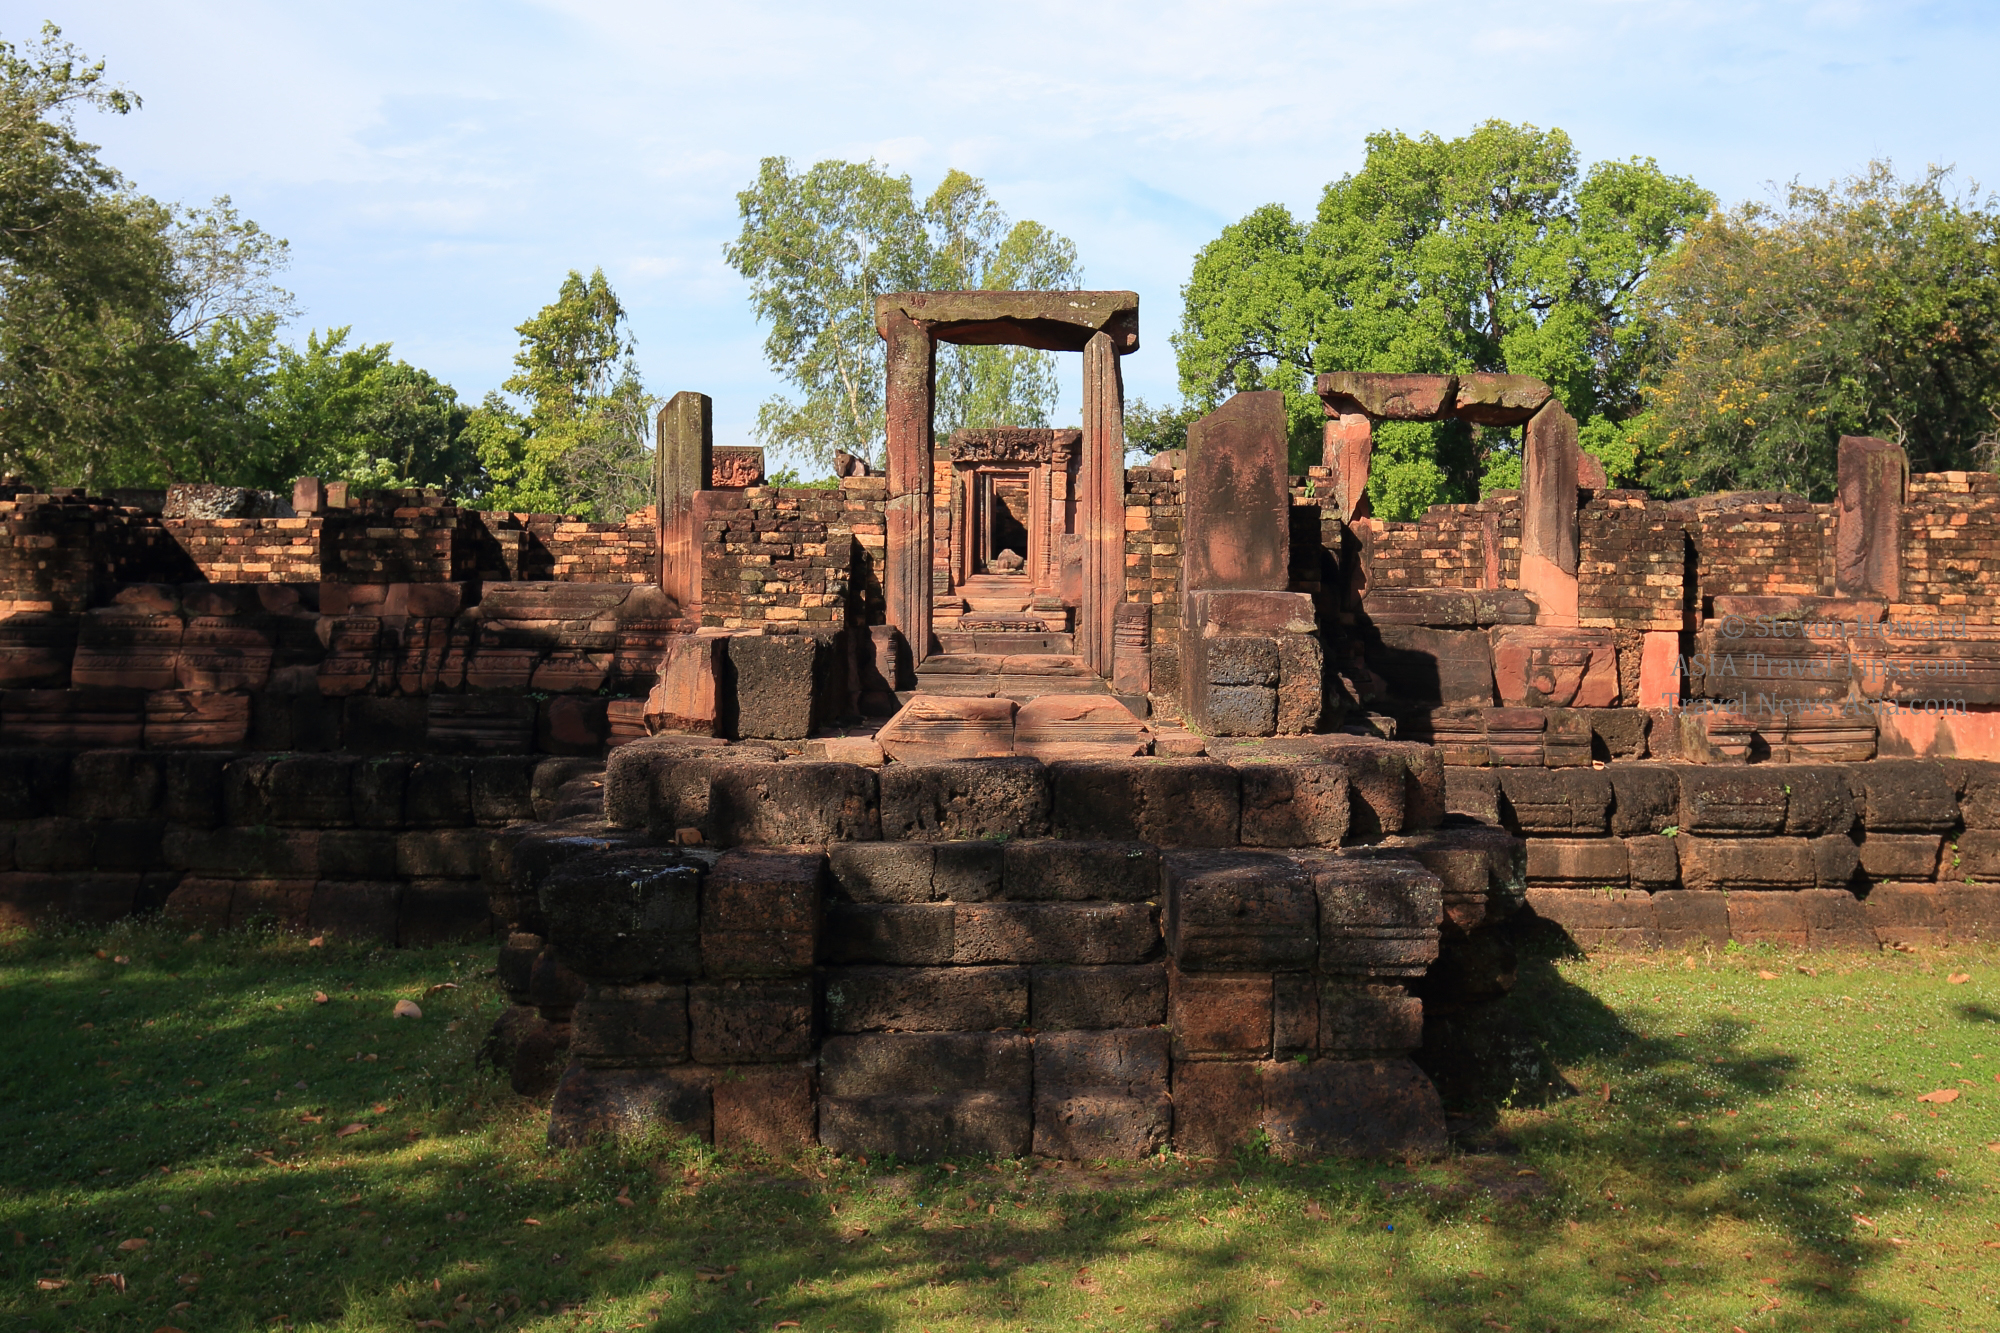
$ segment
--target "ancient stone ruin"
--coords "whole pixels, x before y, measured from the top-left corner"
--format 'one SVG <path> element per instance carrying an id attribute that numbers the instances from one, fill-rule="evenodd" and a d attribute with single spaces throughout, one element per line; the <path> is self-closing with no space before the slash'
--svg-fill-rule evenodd
<path id="1" fill-rule="evenodd" d="M 522 1094 L 551 1095 L 550 1136 L 559 1143 L 661 1121 L 719 1144 L 897 1154 L 1218 1155 L 1255 1138 L 1284 1155 L 1428 1153 L 1445 1141 L 1434 1075 L 1476 1054 L 1425 1039 L 1507 993 L 1513 930 L 1538 920 L 1586 945 L 1914 946 L 2000 930 L 2000 475 L 1910 475 L 1902 451 L 1877 439 L 1844 441 L 1834 502 L 1749 492 L 1668 502 L 1609 488 L 1548 386 L 1517 376 L 1322 375 L 1323 462 L 1290 476 L 1282 396 L 1241 393 L 1192 427 L 1185 452 L 1125 468 L 1119 359 L 1138 350 L 1138 298 L 1121 292 L 899 293 L 877 303 L 890 376 L 886 476 L 849 457 L 834 489 L 769 487 L 760 450 L 716 448 L 707 398 L 682 392 L 659 414 L 656 504 L 617 524 L 464 509 L 435 496 L 299 482 L 290 500 L 197 487 L 148 500 L 0 486 L 1 920 L 106 919 L 154 912 L 202 929 L 255 922 L 403 945 L 491 937 L 511 1002 L 490 1045 Z M 1366 495 L 1375 422 L 1448 418 L 1522 430 L 1524 486 L 1398 523 L 1372 517 Z M 933 432 L 934 354 L 940 340 L 1082 353 L 1082 429 Z"/>

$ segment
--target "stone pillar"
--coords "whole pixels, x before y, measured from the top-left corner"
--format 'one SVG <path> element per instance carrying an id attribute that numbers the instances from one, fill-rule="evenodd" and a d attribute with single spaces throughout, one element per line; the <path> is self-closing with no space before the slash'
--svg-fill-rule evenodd
<path id="1" fill-rule="evenodd" d="M 1835 509 L 1835 587 L 1839 595 L 1877 597 L 1893 602 L 1900 599 L 1900 555 L 1902 506 L 1905 498 L 1909 464 L 1904 450 L 1878 438 L 1843 436 L 1839 443 L 1837 495 Z"/>
<path id="2" fill-rule="evenodd" d="M 695 529 L 694 495 L 709 486 L 713 443 L 712 401 L 707 395 L 681 390 L 660 409 L 656 421 L 656 536 L 659 554 L 658 584 L 676 603 L 681 616 L 698 615 L 701 593 L 700 533 Z"/>
<path id="3" fill-rule="evenodd" d="M 1114 665 L 1111 687 L 1119 694 L 1144 695 L 1151 690 L 1151 658 L 1152 606 L 1144 603 L 1121 603 L 1116 609 L 1114 620 Z"/>
<path id="4" fill-rule="evenodd" d="M 933 427 L 935 343 L 926 329 L 900 311 L 891 310 L 884 315 L 883 332 L 886 342 L 886 417 L 888 498 L 886 510 L 886 554 L 883 578 L 888 624 L 902 633 L 915 665 L 929 655 L 931 642 L 933 541 Z"/>
<path id="5" fill-rule="evenodd" d="M 1194 423 L 1189 429 L 1182 529 L 1183 577 L 1186 590 L 1284 590 L 1288 584 L 1289 530 L 1286 417 L 1282 393 L 1274 391 L 1238 393 L 1214 412 Z"/>
<path id="6" fill-rule="evenodd" d="M 1083 566 L 1075 644 L 1087 667 L 1106 678 L 1113 672 L 1115 609 L 1123 600 L 1125 578 L 1124 455 L 1122 373 L 1114 340 L 1107 332 L 1093 334 L 1084 351 L 1081 467 L 1079 473 L 1078 529 L 1083 538 Z"/>
<path id="7" fill-rule="evenodd" d="M 1343 524 L 1367 515 L 1366 494 L 1372 458 L 1372 421 L 1364 412 L 1344 411 L 1329 405 L 1325 409 L 1329 418 L 1325 426 L 1322 465 L 1335 471 L 1334 504 Z"/>
<path id="8" fill-rule="evenodd" d="M 1527 423 L 1524 442 L 1520 587 L 1538 598 L 1538 625 L 1567 628 L 1577 625 L 1578 511 L 1578 460 L 1580 455 L 1576 424 L 1560 404 L 1551 399 Z"/>

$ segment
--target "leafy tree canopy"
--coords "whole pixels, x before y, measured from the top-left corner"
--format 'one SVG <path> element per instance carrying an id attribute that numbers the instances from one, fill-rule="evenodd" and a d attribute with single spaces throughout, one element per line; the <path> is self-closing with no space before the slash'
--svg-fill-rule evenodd
<path id="1" fill-rule="evenodd" d="M 479 502 L 493 508 L 530 512 L 579 513 L 614 522 L 649 501 L 651 492 L 650 424 L 656 400 L 645 391 L 634 359 L 635 347 L 625 309 L 599 268 L 586 279 L 574 269 L 567 274 L 555 300 L 517 328 L 521 346 L 514 359 L 516 372 L 502 387 L 522 404 L 518 407 L 494 393 L 468 415 L 466 430 L 487 479 Z"/>
<path id="2" fill-rule="evenodd" d="M 743 227 L 725 257 L 750 282 L 752 307 L 770 330 L 764 346 L 768 362 L 797 390 L 797 398 L 774 397 L 759 409 L 758 436 L 766 445 L 825 465 L 836 450 L 882 459 L 884 348 L 874 326 L 876 295 L 903 290 L 1060 289 L 1079 286 L 1082 275 L 1073 244 L 1032 220 L 1012 224 L 978 179 L 953 169 L 920 205 L 907 175 L 893 175 L 871 162 L 822 161 L 799 173 L 785 157 L 764 158 L 755 182 L 737 196 Z M 939 348 L 937 422 L 940 432 L 964 426 L 1046 425 L 1058 398 L 1055 356 L 1025 348 Z"/>
<path id="3" fill-rule="evenodd" d="M 1991 199 L 1953 193 L 1948 169 L 1931 168 L 1915 180 L 1899 180 L 1888 163 L 1873 163 L 1865 173 L 1823 188 L 1792 184 L 1781 208 L 1752 203 L 1710 217 L 1646 284 L 1642 296 L 1658 329 L 1659 367 L 1647 391 L 1648 408 L 1618 439 L 1652 487 L 1665 492 L 1781 488 L 1825 500 L 1835 488 L 1839 436 L 1871 433 L 1903 444 L 1916 471 L 1992 467 L 2000 440 L 2000 222 Z"/>
<path id="4" fill-rule="evenodd" d="M 1241 389 L 1281 389 L 1288 395 L 1296 468 L 1318 460 L 1321 410 L 1309 387 L 1313 374 L 1330 370 L 1450 373 L 1497 370 L 1547 379 L 1580 420 L 1615 423 L 1639 410 L 1639 380 L 1649 350 L 1648 327 L 1635 310 L 1635 289 L 1714 199 L 1691 180 L 1665 175 L 1651 159 L 1598 163 L 1583 172 L 1566 133 L 1491 120 L 1459 140 L 1384 131 L 1369 137 L 1363 169 L 1327 185 L 1314 220 L 1298 221 L 1282 205 L 1265 205 L 1232 225 L 1198 254 L 1184 297 L 1183 325 L 1174 338 L 1182 393 L 1204 409 Z M 1502 433 L 1448 423 L 1383 427 L 1369 491 L 1375 514 L 1408 517 L 1429 504 L 1475 497 L 1484 475 L 1489 485 L 1518 470 L 1518 447 Z"/>

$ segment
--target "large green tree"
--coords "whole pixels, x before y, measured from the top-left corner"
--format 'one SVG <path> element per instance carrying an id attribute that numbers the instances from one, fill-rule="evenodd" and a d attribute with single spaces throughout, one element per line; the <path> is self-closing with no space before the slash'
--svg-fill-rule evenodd
<path id="1" fill-rule="evenodd" d="M 577 513 L 616 522 L 649 500 L 651 491 L 650 424 L 655 401 L 644 388 L 634 360 L 635 347 L 625 310 L 600 268 L 587 277 L 572 269 L 562 283 L 557 298 L 520 326 L 514 374 L 502 386 L 521 406 L 493 393 L 471 412 L 465 429 L 486 476 L 479 502 L 491 508 L 533 512 Z"/>
<path id="2" fill-rule="evenodd" d="M 1598 163 L 1583 171 L 1565 133 L 1491 120 L 1458 140 L 1385 131 L 1369 136 L 1363 168 L 1326 186 L 1314 219 L 1298 221 L 1282 205 L 1265 205 L 1229 227 L 1198 254 L 1184 297 L 1183 323 L 1175 338 L 1182 393 L 1202 408 L 1245 389 L 1283 389 L 1291 412 L 1295 467 L 1317 460 L 1321 411 L 1309 388 L 1312 375 L 1330 370 L 1454 373 L 1495 370 L 1547 379 L 1598 445 L 1639 408 L 1638 384 L 1650 347 L 1648 327 L 1635 311 L 1635 288 L 1713 201 L 1694 181 L 1667 175 L 1650 159 Z M 1410 516 L 1430 503 L 1473 498 L 1482 484 L 1510 484 L 1518 475 L 1518 447 L 1506 432 L 1395 422 L 1379 429 L 1370 503 L 1384 517 Z"/>
<path id="3" fill-rule="evenodd" d="M 837 450 L 880 459 L 883 434 L 883 345 L 874 328 L 874 299 L 880 293 L 908 290 L 1069 288 L 1081 281 L 1074 245 L 1034 221 L 1010 222 L 979 180 L 955 169 L 919 204 L 908 176 L 891 174 L 872 162 L 822 161 L 800 172 L 783 156 L 763 159 L 756 181 L 738 196 L 743 229 L 725 256 L 750 283 L 752 307 L 770 330 L 764 346 L 768 361 L 795 389 L 797 397 L 775 396 L 759 408 L 758 435 L 770 447 L 824 464 Z M 1011 348 L 940 348 L 937 425 L 941 431 L 964 425 L 1045 425 L 1058 397 L 1052 355 Z"/>
<path id="4" fill-rule="evenodd" d="M 1780 487 L 1824 500 L 1833 492 L 1840 435 L 1874 434 L 1902 443 L 1917 470 L 1993 467 L 2000 442 L 2000 220 L 1992 200 L 1954 194 L 1947 169 L 1931 168 L 1915 180 L 1899 180 L 1887 163 L 1874 163 L 1866 172 L 1827 187 L 1791 186 L 1782 208 L 1752 203 L 1710 217 L 1643 289 L 1659 329 L 1660 360 L 1647 392 L 1648 410 L 1623 433 L 1652 487 L 1669 492 Z"/>

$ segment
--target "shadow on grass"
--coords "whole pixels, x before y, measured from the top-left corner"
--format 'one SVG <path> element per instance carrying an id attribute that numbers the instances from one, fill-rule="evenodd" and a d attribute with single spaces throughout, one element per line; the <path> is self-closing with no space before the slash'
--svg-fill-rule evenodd
<path id="1" fill-rule="evenodd" d="M 546 1105 L 518 1101 L 473 1059 L 499 998 L 485 978 L 491 949 L 321 950 L 278 936 L 190 942 L 154 926 L 104 932 L 18 937 L 0 945 L 0 1134 L 17 1147 L 0 1193 L 1 1309 L 32 1328 L 130 1326 L 223 1330 L 293 1326 L 494 1328 L 532 1323 L 599 1329 L 864 1329 L 1069 1322 L 1164 1329 L 1245 1328 L 1258 1319 L 1355 1329 L 1385 1319 L 1424 1329 L 1607 1328 L 1678 1313 L 1743 1322 L 1771 1297 L 1766 1328 L 1801 1310 L 1873 1327 L 1909 1312 L 1857 1285 L 1888 1246 L 1854 1239 L 1853 1189 L 1877 1198 L 1933 1171 L 1928 1156 L 1852 1139 L 1874 1131 L 1858 1124 L 1805 1126 L 1758 1145 L 1742 1132 L 1758 1101 L 1798 1094 L 1799 1061 L 1755 1046 L 1749 1026 L 1720 1017 L 1665 1035 L 1620 1015 L 1530 947 L 1512 999 L 1458 1025 L 1461 1043 L 1505 1042 L 1500 1078 L 1442 1078 L 1464 1149 L 1442 1164 L 1159 1161 L 1099 1170 L 1017 1163 L 756 1162 L 661 1138 L 553 1152 L 542 1144 Z M 389 1020 L 393 1000 L 416 996 L 425 1019 Z"/>

